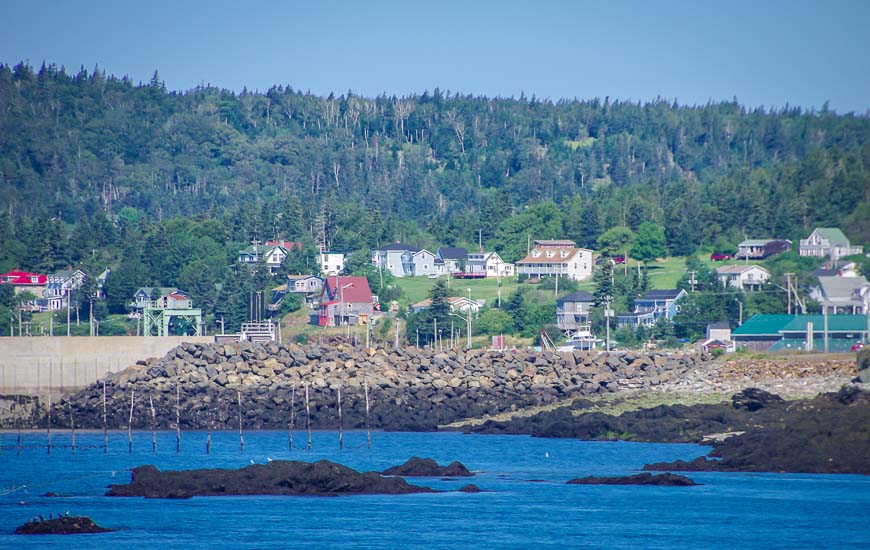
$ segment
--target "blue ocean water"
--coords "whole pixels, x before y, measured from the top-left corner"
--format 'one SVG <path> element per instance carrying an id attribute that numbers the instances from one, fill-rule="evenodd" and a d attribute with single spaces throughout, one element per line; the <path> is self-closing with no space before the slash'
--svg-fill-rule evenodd
<path id="1" fill-rule="evenodd" d="M 846 475 L 694 473 L 688 475 L 703 485 L 695 487 L 566 486 L 567 479 L 589 475 L 619 475 L 637 473 L 645 463 L 695 458 L 709 449 L 694 445 L 593 442 L 513 436 L 487 436 L 452 433 L 372 433 L 372 449 L 367 449 L 365 432 L 345 432 L 343 450 L 339 450 L 337 432 L 314 432 L 312 450 L 304 450 L 306 433 L 294 433 L 295 450 L 289 451 L 287 432 L 246 432 L 244 453 L 240 450 L 238 432 L 213 432 L 211 454 L 205 454 L 205 432 L 183 432 L 181 453 L 175 453 L 175 432 L 158 432 L 157 453 L 151 453 L 151 432 L 135 432 L 133 454 L 128 453 L 127 432 L 110 432 L 109 453 L 102 450 L 102 432 L 77 432 L 77 451 L 72 453 L 69 433 L 54 433 L 52 454 L 47 454 L 45 433 L 24 433 L 21 453 L 17 453 L 15 433 L 3 433 L 0 460 L 0 548 L 26 547 L 153 548 L 467 548 L 870 548 L 866 519 L 870 506 L 870 476 Z M 236 468 L 271 458 L 310 461 L 329 459 L 360 470 L 384 470 L 413 456 L 431 457 L 442 463 L 459 460 L 478 473 L 471 481 L 486 492 L 471 494 L 452 492 L 400 496 L 292 497 L 215 497 L 172 500 L 104 497 L 107 484 L 128 482 L 130 467 L 152 463 L 162 469 Z M 13 529 L 34 516 L 66 513 L 89 516 L 103 526 L 121 529 L 113 534 L 65 536 L 14 536 Z M 428 477 L 408 481 L 442 490 L 453 491 L 470 480 L 443 481 Z M 62 497 L 44 497 L 49 490 Z"/>

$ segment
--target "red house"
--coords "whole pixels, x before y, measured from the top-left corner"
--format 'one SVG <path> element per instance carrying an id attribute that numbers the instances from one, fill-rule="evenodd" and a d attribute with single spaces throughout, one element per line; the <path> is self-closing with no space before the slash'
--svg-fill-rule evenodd
<path id="1" fill-rule="evenodd" d="M 336 326 L 366 324 L 372 316 L 373 310 L 373 297 L 366 277 L 360 276 L 330 276 L 325 279 L 320 299 L 319 326 Z"/>
<path id="2" fill-rule="evenodd" d="M 7 284 L 13 286 L 15 296 L 27 292 L 32 293 L 37 299 L 29 302 L 24 308 L 33 311 L 38 311 L 39 307 L 37 303 L 38 299 L 43 298 L 47 291 L 48 279 L 47 275 L 40 274 L 16 270 L 11 271 L 0 275 L 0 284 Z"/>

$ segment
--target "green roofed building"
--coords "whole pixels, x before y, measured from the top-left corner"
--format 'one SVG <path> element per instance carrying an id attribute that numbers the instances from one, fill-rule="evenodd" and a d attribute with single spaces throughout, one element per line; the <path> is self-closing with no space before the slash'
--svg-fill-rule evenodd
<path id="1" fill-rule="evenodd" d="M 839 228 L 816 228 L 807 239 L 801 239 L 800 242 L 799 252 L 800 256 L 823 257 L 829 257 L 834 263 L 841 257 L 857 254 L 861 254 L 864 249 L 860 246 L 852 246 L 847 238 Z"/>
<path id="2" fill-rule="evenodd" d="M 732 332 L 732 339 L 737 346 L 756 351 L 777 351 L 790 350 L 825 351 L 825 315 L 811 315 L 761 314 L 754 316 Z M 831 352 L 848 351 L 858 342 L 868 342 L 868 328 L 870 317 L 862 315 L 827 315 L 827 350 Z M 809 323 L 811 324 L 812 342 L 808 344 Z"/>

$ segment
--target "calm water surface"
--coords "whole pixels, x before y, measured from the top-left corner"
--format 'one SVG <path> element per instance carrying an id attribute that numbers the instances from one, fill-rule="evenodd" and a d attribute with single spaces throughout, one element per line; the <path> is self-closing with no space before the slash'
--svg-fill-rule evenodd
<path id="1" fill-rule="evenodd" d="M 46 454 L 44 433 L 25 433 L 21 454 L 16 453 L 16 433 L 3 433 L 0 460 L 0 548 L 26 547 L 151 548 L 335 548 L 847 548 L 870 547 L 870 532 L 865 524 L 870 508 L 870 476 L 839 475 L 694 473 L 689 476 L 703 485 L 695 487 L 621 487 L 565 485 L 568 479 L 588 475 L 624 475 L 638 472 L 644 463 L 695 458 L 709 449 L 693 445 L 592 442 L 512 436 L 485 436 L 450 433 L 373 433 L 372 449 L 366 448 L 365 432 L 345 433 L 345 448 L 339 452 L 336 432 L 314 432 L 312 450 L 289 450 L 287 432 L 246 432 L 244 453 L 240 452 L 238 432 L 214 432 L 211 455 L 205 454 L 205 432 L 183 432 L 181 453 L 175 453 L 175 432 L 158 432 L 157 453 L 151 453 L 151 433 L 135 432 L 133 454 L 128 453 L 127 432 L 110 433 L 109 454 L 102 453 L 102 433 L 77 433 L 77 453 L 71 453 L 69 433 L 54 433 L 52 455 Z M 310 461 L 329 459 L 360 470 L 382 470 L 416 456 L 435 458 L 440 464 L 458 460 L 479 473 L 471 481 L 486 492 L 325 498 L 305 497 L 215 497 L 175 500 L 103 497 L 107 484 L 129 482 L 128 468 L 149 463 L 164 469 L 220 467 L 236 468 L 271 458 Z M 66 513 L 87 515 L 103 526 L 122 529 L 115 533 L 69 537 L 13 535 L 14 528 L 33 516 Z M 470 480 L 443 481 L 429 478 L 411 482 L 449 491 L 457 489 Z M 295 446 L 305 445 L 305 433 L 294 433 Z M 43 497 L 47 490 L 62 498 Z"/>

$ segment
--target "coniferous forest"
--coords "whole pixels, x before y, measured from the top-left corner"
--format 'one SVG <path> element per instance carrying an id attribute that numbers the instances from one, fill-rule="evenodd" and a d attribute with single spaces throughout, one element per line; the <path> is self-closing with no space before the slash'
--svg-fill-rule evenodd
<path id="1" fill-rule="evenodd" d="M 745 238 L 804 238 L 814 226 L 841 227 L 854 244 L 870 243 L 870 117 L 821 110 L 747 108 L 734 101 L 687 107 L 666 98 L 644 104 L 603 98 L 553 101 L 533 97 L 491 98 L 463 95 L 437 89 L 406 97 L 362 97 L 351 92 L 323 97 L 278 84 L 264 93 L 203 87 L 184 92 L 168 91 L 156 71 L 150 82 L 140 84 L 95 70 L 0 65 L 0 267 L 47 271 L 73 265 L 110 265 L 126 287 L 107 297 L 109 310 L 120 310 L 130 288 L 146 284 L 182 286 L 206 307 L 229 307 L 214 283 L 244 276 L 228 269 L 241 244 L 281 237 L 306 243 L 298 262 L 310 261 L 314 241 L 348 254 L 398 240 L 426 247 L 483 245 L 513 262 L 526 252 L 527 238 L 567 238 L 592 249 L 605 230 L 622 225 L 636 231 L 645 221 L 663 226 L 669 255 L 687 255 L 703 246 L 732 245 Z"/>

